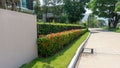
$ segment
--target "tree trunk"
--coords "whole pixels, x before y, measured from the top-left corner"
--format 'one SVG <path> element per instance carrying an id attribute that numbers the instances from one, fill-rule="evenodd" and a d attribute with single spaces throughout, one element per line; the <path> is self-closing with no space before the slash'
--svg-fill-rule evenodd
<path id="1" fill-rule="evenodd" d="M 20 0 L 18 0 L 18 3 L 17 3 L 19 7 L 19 10 L 17 11 L 21 11 L 21 7 Z"/>
<path id="2" fill-rule="evenodd" d="M 56 16 L 55 18 L 56 12 L 56 0 L 53 0 L 53 4 L 52 2 L 53 6 L 53 10 L 54 8 L 53 13 L 53 22 L 55 22 Z"/>
<path id="3" fill-rule="evenodd" d="M 118 21 L 114 21 L 113 26 L 113 28 L 116 28 L 117 26 Z"/>
<path id="4" fill-rule="evenodd" d="M 1 4 L 2 8 L 7 9 L 6 0 L 1 0 Z"/>
<path id="5" fill-rule="evenodd" d="M 47 5 L 48 7 L 48 0 L 43 0 L 44 4 L 44 8 L 43 6 L 44 12 L 42 13 L 45 13 L 44 23 L 48 22 L 47 21 L 47 17 L 48 9 Z"/>
<path id="6" fill-rule="evenodd" d="M 116 28 L 119 20 L 119 15 L 116 14 L 114 19 L 113 28 Z"/>
<path id="7" fill-rule="evenodd" d="M 45 22 L 47 22 L 47 20 L 48 14 L 47 16 L 48 12 L 48 9 L 46 5 L 46 17 L 45 15 L 46 19 Z"/>
<path id="8" fill-rule="evenodd" d="M 12 0 L 12 10 L 16 11 L 16 4 L 14 0 Z"/>
<path id="9" fill-rule="evenodd" d="M 120 15 L 116 14 L 114 14 L 114 17 L 110 18 L 109 21 L 108 26 L 109 24 L 109 29 L 113 28 L 114 30 L 116 28 L 120 17 Z"/>
<path id="10" fill-rule="evenodd" d="M 111 22 L 108 22 L 108 26 L 110 30 L 112 27 L 111 26 Z"/>

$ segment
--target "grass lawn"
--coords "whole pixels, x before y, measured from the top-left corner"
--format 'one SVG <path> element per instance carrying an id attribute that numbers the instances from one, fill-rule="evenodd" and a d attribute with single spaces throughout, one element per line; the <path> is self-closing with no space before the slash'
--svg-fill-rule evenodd
<path id="1" fill-rule="evenodd" d="M 88 31 L 87 33 L 86 33 L 76 40 L 71 43 L 63 50 L 62 50 L 58 53 L 51 57 L 45 58 L 37 58 L 32 61 L 29 63 L 23 65 L 19 68 L 66 68 L 69 63 L 74 55 L 79 46 L 87 37 L 89 33 Z"/>
<path id="2" fill-rule="evenodd" d="M 120 27 L 115 29 L 109 29 L 108 27 L 104 27 L 103 29 L 111 31 L 120 33 Z"/>
<path id="3" fill-rule="evenodd" d="M 116 32 L 120 33 L 120 29 L 117 29 Z"/>
<path id="4" fill-rule="evenodd" d="M 110 31 L 116 32 L 120 33 L 120 29 L 110 29 Z"/>

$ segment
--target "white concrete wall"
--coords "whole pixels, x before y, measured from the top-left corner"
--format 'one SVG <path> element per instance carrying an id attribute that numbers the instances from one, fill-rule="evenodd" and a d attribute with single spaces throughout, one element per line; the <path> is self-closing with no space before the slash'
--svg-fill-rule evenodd
<path id="1" fill-rule="evenodd" d="M 26 14 L 13 11 L 6 10 L 0 9 L 0 68 L 19 68 L 19 66 L 32 60 L 38 56 L 37 53 L 37 48 L 36 41 L 37 37 L 36 22 L 36 17 L 33 15 Z"/>

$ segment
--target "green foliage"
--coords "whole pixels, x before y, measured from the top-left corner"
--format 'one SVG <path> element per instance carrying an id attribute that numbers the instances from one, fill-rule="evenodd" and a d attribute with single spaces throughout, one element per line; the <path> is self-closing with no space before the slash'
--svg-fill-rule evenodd
<path id="1" fill-rule="evenodd" d="M 74 0 L 70 1 L 72 0 L 64 0 L 64 5 L 65 3 L 64 8 L 66 15 L 67 13 L 68 21 L 71 23 L 76 22 L 80 20 L 83 16 L 83 13 L 85 13 L 85 7 L 86 3 L 90 0 L 76 0 L 78 1 Z"/>
<path id="2" fill-rule="evenodd" d="M 104 27 L 108 25 L 107 24 L 105 20 L 98 20 L 99 22 L 100 27 Z"/>
<path id="3" fill-rule="evenodd" d="M 65 45 L 72 41 L 76 38 L 78 37 L 85 32 L 87 31 L 85 30 L 78 29 L 74 30 L 71 30 L 58 33 L 55 33 L 49 34 L 45 36 L 38 38 L 38 42 L 37 40 L 38 46 L 38 52 L 39 56 L 46 57 L 51 56 L 58 52 L 60 52 L 58 51 L 62 49 L 66 46 Z"/>
<path id="4" fill-rule="evenodd" d="M 92 9 L 93 13 L 99 16 L 99 17 L 103 17 L 110 18 L 114 16 L 115 5 L 117 2 L 117 0 L 91 0 L 91 1 L 88 6 L 88 7 Z"/>
<path id="5" fill-rule="evenodd" d="M 59 19 L 59 22 L 62 23 L 67 23 L 67 16 L 65 15 L 61 15 Z"/>
<path id="6" fill-rule="evenodd" d="M 49 22 L 54 21 L 55 22 L 59 22 L 59 19 L 63 12 L 63 5 L 60 4 L 64 1 L 60 0 L 51 0 L 53 1 L 49 0 L 43 0 L 44 4 L 42 7 L 42 10 L 45 16 L 44 17 L 44 22 Z M 47 13 L 51 13 L 52 15 L 52 17 L 51 18 L 47 17 Z M 49 15 L 48 14 L 48 16 L 49 16 Z"/>
<path id="7" fill-rule="evenodd" d="M 61 24 L 57 23 L 59 24 L 55 23 L 57 24 L 51 23 L 39 23 L 38 26 L 38 35 L 44 35 L 48 34 L 53 33 L 64 31 L 73 29 L 77 29 L 86 28 L 82 26 L 81 25 L 71 24 Z"/>
<path id="8" fill-rule="evenodd" d="M 119 7 L 117 10 L 116 3 L 120 0 L 91 0 L 91 1 L 88 5 L 88 7 L 92 9 L 93 13 L 94 14 L 100 17 L 109 18 L 108 20 L 108 24 L 110 29 L 112 28 L 116 28 L 117 25 L 120 17 L 120 15 L 119 15 L 115 12 L 118 11 Z M 116 6 L 116 10 L 115 8 Z"/>
<path id="9" fill-rule="evenodd" d="M 120 0 L 118 3 L 117 1 L 115 8 L 115 12 L 120 12 Z"/>
<path id="10" fill-rule="evenodd" d="M 57 5 L 57 4 L 62 2 L 62 0 L 52 0 L 49 4 L 53 6 L 49 7 L 52 11 L 51 13 L 53 13 L 53 17 L 54 19 L 52 20 L 56 21 L 56 17 L 57 19 L 62 13 L 62 7 L 64 6 L 60 5 Z"/>
<path id="11" fill-rule="evenodd" d="M 37 20 L 39 20 L 42 16 L 42 10 L 41 9 L 39 0 L 36 0 L 36 3 L 34 7 L 34 12 L 37 16 Z"/>
<path id="12" fill-rule="evenodd" d="M 99 22 L 96 17 L 92 14 L 90 14 L 88 18 L 88 22 L 87 22 L 89 27 L 94 27 L 92 28 L 99 27 Z"/>

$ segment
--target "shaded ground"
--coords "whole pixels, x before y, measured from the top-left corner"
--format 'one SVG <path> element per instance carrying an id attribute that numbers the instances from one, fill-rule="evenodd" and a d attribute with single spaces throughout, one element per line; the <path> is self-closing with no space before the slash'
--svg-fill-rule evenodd
<path id="1" fill-rule="evenodd" d="M 87 43 L 85 48 L 93 48 L 94 50 L 94 54 L 84 53 L 80 56 L 79 60 L 76 66 L 76 68 L 120 68 L 120 33 L 111 32 L 103 30 L 99 28 L 92 28 L 94 29 L 90 29 L 92 33 L 90 39 L 88 41 L 88 43 Z"/>

